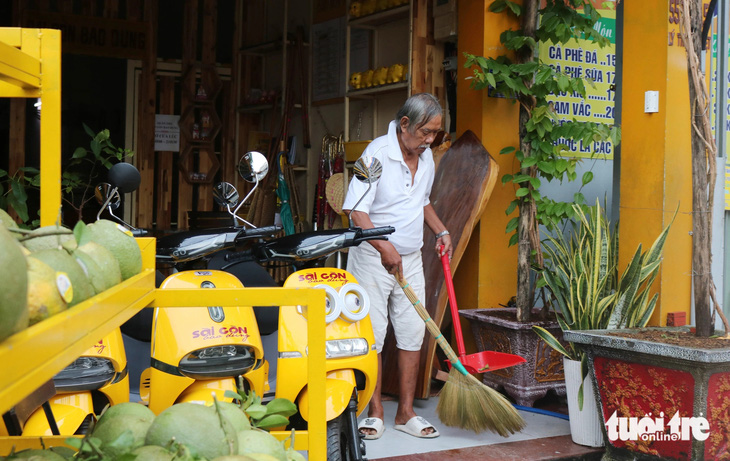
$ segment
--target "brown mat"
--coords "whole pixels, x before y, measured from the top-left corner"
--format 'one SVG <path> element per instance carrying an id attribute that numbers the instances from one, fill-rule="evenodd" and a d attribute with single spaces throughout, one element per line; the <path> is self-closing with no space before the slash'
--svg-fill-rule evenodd
<path id="1" fill-rule="evenodd" d="M 498 177 L 498 166 L 496 162 L 486 150 L 477 136 L 471 131 L 466 131 L 460 138 L 456 140 L 440 160 L 435 176 L 431 197 L 431 202 L 437 214 L 450 233 L 454 248 L 451 264 L 452 273 L 456 272 L 460 260 L 467 246 L 472 232 L 484 210 Z M 425 225 L 423 259 L 426 284 L 426 298 L 424 302 L 429 313 L 436 324 L 440 327 L 447 308 L 447 294 L 441 262 L 434 250 L 435 240 L 433 232 Z M 428 398 L 435 351 L 437 344 L 427 331 L 421 352 L 418 381 L 415 394 L 416 398 Z M 395 370 L 397 362 L 397 350 L 390 326 L 382 354 L 384 370 Z M 383 374 L 382 392 L 394 395 L 398 395 L 398 377 L 396 372 Z"/>

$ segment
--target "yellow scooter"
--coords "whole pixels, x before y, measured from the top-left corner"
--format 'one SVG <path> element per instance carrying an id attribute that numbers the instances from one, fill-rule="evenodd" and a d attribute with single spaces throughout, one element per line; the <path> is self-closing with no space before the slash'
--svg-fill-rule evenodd
<path id="1" fill-rule="evenodd" d="M 89 349 L 80 357 L 52 378 L 58 395 L 48 401 L 59 435 L 85 434 L 91 423 L 107 404 L 113 405 L 129 401 L 129 379 L 127 373 L 127 360 L 120 330 L 116 329 Z M 31 414 L 23 426 L 22 436 L 44 436 L 55 435 L 44 410 L 40 408 Z"/>
<path id="2" fill-rule="evenodd" d="M 365 447 L 357 427 L 357 416 L 365 409 L 373 394 L 377 378 L 377 354 L 369 313 L 370 303 L 367 293 L 362 289 L 353 275 L 342 269 L 321 266 L 328 255 L 345 248 L 359 245 L 363 240 L 382 239 L 396 229 L 389 227 L 367 229 L 355 228 L 350 221 L 349 228 L 294 234 L 276 239 L 258 242 L 246 251 L 225 256 L 229 262 L 252 259 L 261 263 L 274 261 L 291 263 L 298 270 L 289 276 L 284 283 L 284 287 L 319 288 L 326 290 L 326 362 L 327 378 L 325 391 L 326 413 L 328 428 L 328 461 L 351 460 L 365 460 Z M 304 428 L 309 417 L 307 370 L 307 310 L 294 306 L 282 306 L 279 312 L 277 375 L 275 395 L 297 402 L 301 419 L 298 425 L 296 416 L 291 418 L 294 428 Z M 371 183 L 379 178 L 380 166 L 376 159 L 361 159 L 356 163 L 355 172 L 358 179 Z"/>

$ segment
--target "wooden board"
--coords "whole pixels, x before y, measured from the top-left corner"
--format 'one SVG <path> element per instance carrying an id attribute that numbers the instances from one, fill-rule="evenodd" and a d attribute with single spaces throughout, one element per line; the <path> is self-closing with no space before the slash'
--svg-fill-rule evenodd
<path id="1" fill-rule="evenodd" d="M 485 208 L 498 177 L 498 166 L 496 162 L 486 150 L 477 136 L 471 131 L 467 131 L 457 139 L 441 159 L 437 169 L 431 195 L 431 202 L 438 216 L 450 232 L 454 248 L 451 264 L 452 273 L 456 272 L 472 233 Z M 442 266 L 439 258 L 434 250 L 435 240 L 434 235 L 428 227 L 424 226 L 423 264 L 426 283 L 426 299 L 422 300 L 435 323 L 440 327 L 448 306 Z M 427 332 L 421 352 L 416 398 L 428 398 L 435 352 L 437 346 L 431 335 Z M 384 370 L 396 370 L 397 351 L 390 327 L 382 355 Z M 383 375 L 383 393 L 398 395 L 397 373 L 388 373 Z"/>

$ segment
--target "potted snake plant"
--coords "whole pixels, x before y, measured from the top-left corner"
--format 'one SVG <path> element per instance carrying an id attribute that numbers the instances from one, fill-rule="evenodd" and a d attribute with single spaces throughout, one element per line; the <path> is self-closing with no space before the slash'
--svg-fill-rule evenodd
<path id="1" fill-rule="evenodd" d="M 598 200 L 593 207 L 573 206 L 577 218 L 567 236 L 562 234 L 549 237 L 544 241 L 546 264 L 542 272 L 544 282 L 551 295 L 552 304 L 562 330 L 587 330 L 644 327 L 651 317 L 657 302 L 657 295 L 650 296 L 649 290 L 659 271 L 663 247 L 671 224 L 665 228 L 648 251 L 643 252 L 640 244 L 626 269 L 619 275 L 617 226 L 610 224 Z M 560 341 L 550 332 L 538 325 L 532 330 L 551 347 L 564 356 L 564 368 L 572 438 L 575 443 L 591 446 L 603 446 L 602 420 L 596 402 L 585 353 L 573 343 Z"/>

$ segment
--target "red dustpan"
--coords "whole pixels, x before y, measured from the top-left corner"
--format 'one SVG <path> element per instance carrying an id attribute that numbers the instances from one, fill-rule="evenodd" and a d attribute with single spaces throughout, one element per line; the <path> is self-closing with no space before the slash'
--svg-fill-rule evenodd
<path id="1" fill-rule="evenodd" d="M 465 348 L 458 311 L 449 260 L 448 254 L 444 254 L 441 258 L 448 295 L 451 314 L 456 337 L 459 360 L 468 372 L 473 374 L 487 372 L 520 364 L 526 362 L 524 358 L 518 355 L 492 351 L 485 351 L 466 355 Z M 452 363 L 447 360 L 450 368 Z"/>

